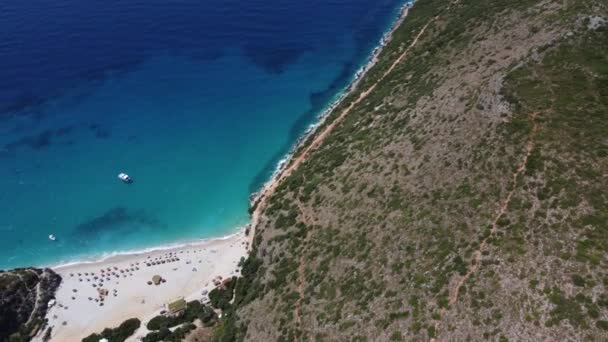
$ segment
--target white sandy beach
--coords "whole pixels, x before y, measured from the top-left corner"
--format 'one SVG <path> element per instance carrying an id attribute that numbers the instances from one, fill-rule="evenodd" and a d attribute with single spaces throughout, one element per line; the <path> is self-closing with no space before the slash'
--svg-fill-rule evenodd
<path id="1" fill-rule="evenodd" d="M 107 327 L 115 327 L 127 319 L 137 317 L 142 321 L 142 329 L 128 340 L 136 340 L 145 333 L 145 323 L 164 309 L 166 304 L 182 297 L 188 300 L 203 299 L 202 291 L 213 289 L 212 279 L 217 276 L 228 277 L 238 274 L 237 265 L 241 257 L 246 256 L 249 239 L 242 230 L 235 235 L 222 239 L 209 240 L 174 248 L 136 254 L 115 256 L 99 262 L 77 264 L 59 267 L 54 270 L 64 278 L 56 296 L 56 304 L 48 311 L 49 326 L 53 327 L 51 341 L 79 341 L 92 333 L 100 332 Z M 166 282 L 156 285 L 147 285 L 154 275 L 160 275 Z M 103 301 L 100 300 L 99 288 L 108 291 Z"/>
<path id="2" fill-rule="evenodd" d="M 245 237 L 245 229 L 241 229 L 237 234 L 223 239 L 210 240 L 179 247 L 135 254 L 117 256 L 98 262 L 76 264 L 53 269 L 64 278 L 56 295 L 57 302 L 47 315 L 49 326 L 53 326 L 52 341 L 78 341 L 92 333 L 100 332 L 107 327 L 116 327 L 126 319 L 137 317 L 142 321 L 142 327 L 126 341 L 137 341 L 147 333 L 145 323 L 164 309 L 166 304 L 182 297 L 188 300 L 203 299 L 202 291 L 210 291 L 214 286 L 212 281 L 216 276 L 228 277 L 239 274 L 237 265 L 241 257 L 247 257 L 248 247 L 252 243 L 256 228 L 266 201 L 272 194 L 280 182 L 286 177 L 305 159 L 307 152 L 315 146 L 315 141 L 296 159 L 293 154 L 297 147 L 313 135 L 329 115 L 349 93 L 355 90 L 363 77 L 377 61 L 382 48 L 390 41 L 392 32 L 406 16 L 411 2 L 403 7 L 399 16 L 389 31 L 382 39 L 365 66 L 356 74 L 354 80 L 346 90 L 321 116 L 316 124 L 312 126 L 298 142 L 294 148 L 280 164 L 270 180 L 263 187 L 253 200 L 257 205 L 251 217 L 251 233 Z M 167 280 L 159 285 L 147 285 L 154 275 L 158 275 Z M 98 290 L 100 287 L 108 293 L 102 304 Z M 331 130 L 332 124 L 319 133 L 320 140 Z M 160 262 L 160 264 L 147 266 L 148 262 Z M 34 340 L 41 340 L 42 333 Z M 357 101 L 365 97 L 369 89 Z M 342 113 L 342 117 L 348 112 L 348 108 Z"/>

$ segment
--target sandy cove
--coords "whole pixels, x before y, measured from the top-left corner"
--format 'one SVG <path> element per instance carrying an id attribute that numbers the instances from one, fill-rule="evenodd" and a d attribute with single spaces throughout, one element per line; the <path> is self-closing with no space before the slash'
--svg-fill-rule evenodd
<path id="1" fill-rule="evenodd" d="M 113 256 L 100 262 L 84 263 L 58 267 L 54 270 L 62 276 L 63 281 L 56 294 L 56 303 L 49 311 L 47 315 L 50 324 L 53 328 L 51 341 L 79 341 L 92 333 L 100 332 L 107 327 L 115 327 L 127 319 L 137 317 L 145 324 L 151 318 L 160 313 L 167 303 L 183 297 L 187 300 L 203 299 L 203 290 L 210 291 L 214 286 L 212 281 L 216 276 L 228 277 L 239 274 L 237 265 L 241 257 L 246 257 L 248 238 L 241 229 L 237 234 L 221 239 L 208 240 L 179 247 L 135 254 Z M 157 285 L 147 285 L 154 275 L 158 275 L 167 281 Z M 103 301 L 100 300 L 100 290 L 107 293 Z M 146 329 L 142 326 L 136 334 L 140 336 Z M 129 339 L 136 340 L 136 335 Z"/>
<path id="2" fill-rule="evenodd" d="M 126 319 L 137 317 L 142 321 L 142 327 L 126 341 L 136 341 L 146 333 L 145 323 L 164 309 L 167 303 L 182 297 L 188 300 L 202 299 L 204 290 L 210 291 L 214 286 L 212 280 L 217 276 L 227 277 L 239 274 L 237 264 L 241 257 L 246 257 L 267 200 L 283 180 L 293 172 L 347 114 L 354 105 L 361 102 L 374 89 L 378 82 L 367 89 L 330 124 L 321 131 L 316 131 L 325 120 L 351 92 L 355 91 L 364 75 L 374 66 L 383 47 L 391 40 L 393 32 L 405 18 L 412 3 L 407 3 L 389 31 L 383 37 L 366 64 L 357 74 L 345 92 L 321 116 L 318 122 L 307 131 L 273 175 L 252 200 L 253 210 L 249 227 L 230 237 L 190 244 L 185 246 L 149 252 L 112 257 L 101 262 L 76 264 L 55 269 L 64 279 L 56 295 L 58 303 L 48 312 L 49 326 L 53 327 L 52 341 L 77 341 L 95 332 L 99 332 L 107 327 L 116 327 Z M 386 77 L 416 43 L 426 28 L 426 25 L 410 46 L 405 50 L 382 76 Z M 99 297 L 98 288 L 102 272 L 106 278 L 101 287 L 109 292 L 102 304 L 94 300 Z M 167 281 L 158 285 L 147 285 L 154 275 L 159 275 Z M 312 141 L 298 156 L 292 153 L 312 136 Z M 147 262 L 159 260 L 161 264 L 146 266 Z M 178 261 L 166 262 L 177 257 Z M 111 275 L 108 280 L 108 267 Z M 250 229 L 249 236 L 244 234 Z"/>

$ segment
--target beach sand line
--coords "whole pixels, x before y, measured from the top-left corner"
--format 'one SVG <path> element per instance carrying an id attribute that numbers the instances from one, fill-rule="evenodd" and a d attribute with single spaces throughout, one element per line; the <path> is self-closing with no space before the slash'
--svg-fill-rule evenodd
<path id="1" fill-rule="evenodd" d="M 239 274 L 238 261 L 249 253 L 266 199 L 270 197 L 280 183 L 307 157 L 309 148 L 297 157 L 293 154 L 314 135 L 319 133 L 323 138 L 329 131 L 317 132 L 331 113 L 341 104 L 344 99 L 354 92 L 365 75 L 377 62 L 382 49 L 390 40 L 394 31 L 404 20 L 412 3 L 408 2 L 401 8 L 400 13 L 388 32 L 382 38 L 365 65 L 355 75 L 353 80 L 344 91 L 319 117 L 296 143 L 291 151 L 278 165 L 274 173 L 252 200 L 256 207 L 251 216 L 251 223 L 229 236 L 168 246 L 162 246 L 140 251 L 119 253 L 96 260 L 86 260 L 52 267 L 64 278 L 56 296 L 56 304 L 48 311 L 49 326 L 53 327 L 52 341 L 75 341 L 108 327 L 115 327 L 127 319 L 135 317 L 142 319 L 142 328 L 127 341 L 134 341 L 145 334 L 145 323 L 165 308 L 166 304 L 176 299 L 197 300 L 203 298 L 202 292 L 213 289 L 213 279 L 218 276 L 227 277 Z M 147 285 L 156 274 L 166 280 L 158 285 Z M 43 331 L 34 340 L 40 341 Z M 317 146 L 318 138 L 310 146 Z M 105 281 L 99 282 L 103 272 Z"/>
<path id="2" fill-rule="evenodd" d="M 63 280 L 56 294 L 56 302 L 46 315 L 52 328 L 52 341 L 78 341 L 92 333 L 100 332 L 107 327 L 115 327 L 127 319 L 135 317 L 142 319 L 142 325 L 165 308 L 168 303 L 177 299 L 196 300 L 203 298 L 203 291 L 209 291 L 214 287 L 213 279 L 218 276 L 225 278 L 239 275 L 238 261 L 246 255 L 246 237 L 242 231 L 228 238 L 208 240 L 179 247 L 134 254 L 119 255 L 100 261 L 61 266 L 54 270 L 62 276 Z M 149 284 L 157 274 L 164 281 L 157 284 Z M 40 335 L 34 340 L 42 340 Z"/>

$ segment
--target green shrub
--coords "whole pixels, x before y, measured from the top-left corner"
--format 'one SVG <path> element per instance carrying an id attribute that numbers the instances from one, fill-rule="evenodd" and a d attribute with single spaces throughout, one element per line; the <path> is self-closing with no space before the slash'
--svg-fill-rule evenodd
<path id="1" fill-rule="evenodd" d="M 162 330 L 164 328 L 171 328 L 186 323 L 192 323 L 194 320 L 199 319 L 205 324 L 212 322 L 216 319 L 216 315 L 213 309 L 200 303 L 199 301 L 192 301 L 187 303 L 185 310 L 175 316 L 170 316 L 160 315 L 153 318 L 146 324 L 147 328 L 152 331 Z"/>
<path id="2" fill-rule="evenodd" d="M 572 276 L 572 281 L 575 286 L 584 287 L 585 285 L 585 281 L 583 277 L 577 274 L 573 275 Z"/>
<path id="3" fill-rule="evenodd" d="M 132 318 L 125 321 L 119 327 L 111 329 L 112 328 L 107 328 L 102 331 L 101 334 L 92 334 L 82 340 L 82 342 L 97 342 L 103 338 L 107 339 L 110 342 L 123 342 L 130 336 L 139 328 L 141 324 L 140 320 L 136 318 Z"/>
<path id="4" fill-rule="evenodd" d="M 453 269 L 463 276 L 467 273 L 467 266 L 462 257 L 458 256 L 456 256 L 453 260 L 454 264 Z"/>
<path id="5" fill-rule="evenodd" d="M 157 342 L 161 341 L 166 342 L 178 342 L 183 340 L 188 334 L 197 327 L 191 323 L 186 323 L 172 331 L 165 327 L 161 328 L 159 331 L 155 331 L 148 334 L 143 338 L 142 342 Z"/>
<path id="6" fill-rule="evenodd" d="M 390 337 L 390 341 L 404 341 L 403 335 L 399 331 L 394 331 L 391 335 Z"/>
<path id="7" fill-rule="evenodd" d="M 259 281 L 255 279 L 258 271 L 263 262 L 262 260 L 252 256 L 244 259 L 238 264 L 241 268 L 241 277 L 237 280 L 234 291 L 234 303 L 237 305 L 244 305 L 254 300 L 263 289 Z"/>
<path id="8" fill-rule="evenodd" d="M 213 341 L 216 342 L 230 342 L 242 340 L 243 337 L 246 331 L 242 326 L 238 326 L 236 321 L 237 317 L 232 308 L 227 310 L 229 311 L 224 312 L 224 316 L 222 318 L 219 322 L 214 332 Z"/>
<path id="9" fill-rule="evenodd" d="M 155 330 L 159 330 L 163 327 L 168 327 L 170 323 L 169 318 L 163 315 L 159 315 L 151 319 L 146 325 L 148 329 L 153 331 Z"/>
<path id="10" fill-rule="evenodd" d="M 604 320 L 600 320 L 596 321 L 596 327 L 597 327 L 604 330 L 608 330 L 608 321 Z"/>
<path id="11" fill-rule="evenodd" d="M 142 341 L 145 342 L 152 342 L 163 341 L 169 337 L 170 335 L 171 337 L 171 332 L 168 328 L 164 327 L 158 331 L 152 332 L 148 334 L 144 337 Z"/>
<path id="12" fill-rule="evenodd" d="M 218 309 L 225 310 L 230 306 L 230 301 L 232 300 L 234 293 L 234 289 L 237 282 L 237 278 L 233 277 L 231 281 L 230 281 L 225 289 L 217 288 L 213 289 L 209 294 L 209 298 L 213 307 Z"/>

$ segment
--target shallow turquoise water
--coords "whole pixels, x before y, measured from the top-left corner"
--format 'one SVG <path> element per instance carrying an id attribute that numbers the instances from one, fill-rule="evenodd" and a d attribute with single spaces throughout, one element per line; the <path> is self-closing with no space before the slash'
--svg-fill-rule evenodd
<path id="1" fill-rule="evenodd" d="M 264 61 L 238 44 L 224 46 L 211 58 L 202 58 L 203 52 L 177 53 L 169 49 L 160 49 L 120 68 L 105 68 L 101 75 L 71 82 L 39 91 L 47 95 L 43 101 L 14 106 L 0 117 L 0 201 L 0 267 L 53 264 L 196 239 L 226 235 L 248 222 L 248 196 L 267 180 L 279 160 L 325 105 L 335 98 L 363 62 L 394 16 L 398 7 L 394 0 L 378 5 L 378 13 L 368 18 L 368 32 L 363 33 L 347 22 L 340 25 L 328 21 L 320 32 L 310 31 L 310 37 L 301 37 L 303 42 L 314 42 L 275 69 L 269 67 L 273 48 Z M 128 172 L 135 181 L 129 185 L 119 182 L 116 177 L 119 172 Z M 267 27 L 259 25 L 249 28 L 263 35 Z M 316 39 L 316 35 L 332 33 L 331 39 Z M 59 240 L 52 242 L 46 237 L 55 234 Z M 297 10 L 287 7 L 282 14 Z M 12 97 L 0 91 L 6 101 Z"/>

